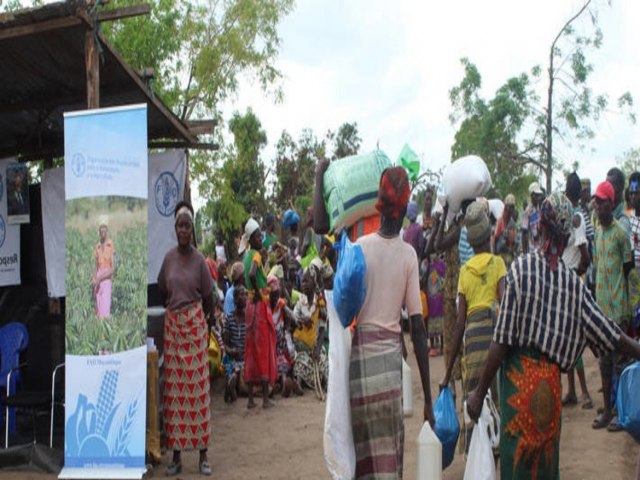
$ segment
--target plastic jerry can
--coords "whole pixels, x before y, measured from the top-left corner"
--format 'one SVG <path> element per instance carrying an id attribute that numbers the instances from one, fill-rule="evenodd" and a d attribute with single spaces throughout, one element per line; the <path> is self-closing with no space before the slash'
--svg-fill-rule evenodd
<path id="1" fill-rule="evenodd" d="M 441 480 L 442 476 L 442 447 L 440 442 L 428 421 L 424 423 L 417 440 L 418 447 L 417 458 L 417 471 L 416 480 Z"/>
<path id="2" fill-rule="evenodd" d="M 405 417 L 410 417 L 413 413 L 413 399 L 412 384 L 411 369 L 403 357 L 402 364 L 402 387 L 403 409 L 403 413 Z"/>

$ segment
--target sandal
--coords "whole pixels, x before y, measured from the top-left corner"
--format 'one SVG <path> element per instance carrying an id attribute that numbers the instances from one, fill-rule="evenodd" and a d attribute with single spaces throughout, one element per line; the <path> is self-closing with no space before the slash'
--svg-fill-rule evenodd
<path id="1" fill-rule="evenodd" d="M 606 428 L 609 424 L 612 418 L 608 415 L 603 412 L 603 413 L 599 414 L 594 420 L 592 424 L 592 428 L 595 429 L 601 429 Z"/>
<path id="2" fill-rule="evenodd" d="M 208 461 L 204 461 L 200 463 L 199 468 L 200 474 L 207 476 L 210 476 L 212 473 L 212 469 Z"/>
<path id="3" fill-rule="evenodd" d="M 591 399 L 592 398 L 587 397 L 585 399 L 584 397 L 581 407 L 583 409 L 592 409 L 593 407 L 593 403 Z"/>
<path id="4" fill-rule="evenodd" d="M 618 432 L 623 430 L 623 427 L 619 424 L 618 417 L 616 416 L 612 418 L 607 427 L 607 431 L 610 432 Z"/>
<path id="5" fill-rule="evenodd" d="M 177 462 L 177 463 L 172 462 L 167 468 L 166 472 L 166 476 L 174 476 L 182 472 L 182 466 L 181 462 Z"/>

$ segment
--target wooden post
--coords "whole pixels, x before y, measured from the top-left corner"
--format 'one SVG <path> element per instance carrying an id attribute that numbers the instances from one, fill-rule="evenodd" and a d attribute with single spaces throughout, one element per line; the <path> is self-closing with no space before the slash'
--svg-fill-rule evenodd
<path id="1" fill-rule="evenodd" d="M 99 57 L 96 41 L 93 30 L 87 30 L 85 38 L 85 62 L 86 70 L 87 92 L 87 108 L 92 109 L 99 108 L 100 104 L 100 96 Z"/>
<path id="2" fill-rule="evenodd" d="M 184 200 L 191 203 L 191 196 L 190 177 L 190 173 L 189 150 L 185 150 L 186 171 L 185 174 L 185 183 Z"/>

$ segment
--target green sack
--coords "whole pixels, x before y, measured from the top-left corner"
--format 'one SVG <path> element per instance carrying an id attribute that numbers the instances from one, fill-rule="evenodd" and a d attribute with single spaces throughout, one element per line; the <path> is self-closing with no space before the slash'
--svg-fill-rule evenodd
<path id="1" fill-rule="evenodd" d="M 375 206 L 377 199 L 380 178 L 383 171 L 393 165 L 385 153 L 380 150 L 376 150 L 371 153 L 346 157 L 330 163 L 328 168 L 324 175 L 324 189 L 323 194 L 330 223 L 331 230 L 336 231 L 342 228 L 350 226 L 357 221 L 377 213 Z"/>
<path id="2" fill-rule="evenodd" d="M 404 167 L 408 174 L 410 180 L 414 181 L 418 179 L 420 170 L 420 160 L 417 154 L 410 148 L 408 144 L 405 144 L 399 156 L 398 161 L 399 164 Z"/>

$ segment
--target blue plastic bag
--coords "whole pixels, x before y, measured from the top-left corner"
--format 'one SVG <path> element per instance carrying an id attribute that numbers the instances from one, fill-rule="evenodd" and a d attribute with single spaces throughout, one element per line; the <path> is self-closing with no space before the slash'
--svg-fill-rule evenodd
<path id="1" fill-rule="evenodd" d="M 442 445 L 442 468 L 444 469 L 451 464 L 453 460 L 460 430 L 460 426 L 455 408 L 455 404 L 452 393 L 449 387 L 445 387 L 441 391 L 434 405 L 435 432 Z"/>
<path id="2" fill-rule="evenodd" d="M 289 228 L 300 223 L 300 217 L 293 209 L 289 209 L 284 212 L 281 223 L 283 228 Z"/>
<path id="3" fill-rule="evenodd" d="M 618 414 L 618 421 L 621 426 L 633 436 L 636 440 L 640 441 L 640 396 L 637 395 L 640 390 L 640 362 L 635 362 L 625 368 L 620 377 L 618 385 L 616 403 Z"/>
<path id="4" fill-rule="evenodd" d="M 339 255 L 337 269 L 334 280 L 333 290 L 334 304 L 341 323 L 345 328 L 349 326 L 357 315 L 363 305 L 366 294 L 366 286 L 365 281 L 366 265 L 363 251 L 360 245 L 351 242 L 348 238 L 346 232 L 343 232 L 340 242 L 333 247 L 338 250 Z"/>

